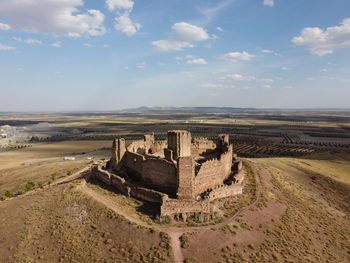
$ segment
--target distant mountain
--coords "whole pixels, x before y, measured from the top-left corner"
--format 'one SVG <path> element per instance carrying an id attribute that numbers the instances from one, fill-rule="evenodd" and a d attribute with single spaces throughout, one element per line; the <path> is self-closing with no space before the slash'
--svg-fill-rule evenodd
<path id="1" fill-rule="evenodd" d="M 196 113 L 223 113 L 234 112 L 261 111 L 261 110 L 254 108 L 247 108 L 225 107 L 170 107 L 172 106 L 166 107 L 149 107 L 143 106 L 137 108 L 121 110 L 120 112 L 126 112 L 130 113 L 132 112 L 137 113 L 135 112 L 159 113 L 163 112 L 166 113 L 172 112 L 183 113 L 191 113 L 189 112 Z"/>

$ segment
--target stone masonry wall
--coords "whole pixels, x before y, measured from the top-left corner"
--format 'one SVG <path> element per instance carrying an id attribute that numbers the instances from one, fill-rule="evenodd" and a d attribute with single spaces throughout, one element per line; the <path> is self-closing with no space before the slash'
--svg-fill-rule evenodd
<path id="1" fill-rule="evenodd" d="M 213 150 L 216 148 L 216 144 L 211 140 L 205 139 L 207 138 L 198 137 L 197 138 L 193 138 L 191 146 L 191 153 L 194 154 L 201 154 L 207 151 L 208 150 Z"/>
<path id="2" fill-rule="evenodd" d="M 174 130 L 172 131 L 168 131 L 168 148 L 172 150 L 174 158 L 176 161 L 178 157 L 184 157 L 191 156 L 191 134 L 189 131 L 179 130 Z"/>
<path id="3" fill-rule="evenodd" d="M 123 160 L 123 164 L 126 168 L 127 167 L 128 172 L 130 172 L 138 177 L 141 177 L 142 173 L 142 164 L 145 159 L 145 157 L 144 156 L 140 154 L 127 151 L 124 156 Z"/>
<path id="4" fill-rule="evenodd" d="M 108 185 L 115 187 L 119 191 L 127 196 L 131 196 L 135 198 L 155 203 L 163 204 L 168 198 L 166 194 L 150 189 L 134 186 L 127 183 L 125 179 L 115 174 L 108 171 L 104 170 L 99 166 L 92 167 L 92 176 L 97 179 Z"/>
<path id="5" fill-rule="evenodd" d="M 223 198 L 240 194 L 242 194 L 243 189 L 243 185 L 239 183 L 237 184 L 236 184 L 220 186 L 212 190 L 214 191 L 210 192 L 208 199 L 211 200 L 220 199 L 218 198 Z"/>
<path id="6" fill-rule="evenodd" d="M 177 189 L 177 181 L 176 168 L 175 164 L 164 159 L 158 159 L 154 158 L 146 157 L 142 164 L 142 174 L 141 178 L 143 183 L 155 189 L 171 194 L 175 194 Z"/>
<path id="7" fill-rule="evenodd" d="M 200 201 L 189 200 L 167 199 L 163 204 L 161 207 L 161 216 L 168 215 L 181 214 L 201 213 L 210 213 L 210 204 L 208 200 Z"/>
<path id="8" fill-rule="evenodd" d="M 135 153 L 144 154 L 145 152 L 145 144 L 144 140 L 134 140 L 136 141 L 132 141 L 127 147 L 127 151 Z"/>
<path id="9" fill-rule="evenodd" d="M 189 157 L 178 157 L 177 178 L 178 182 L 177 197 L 180 199 L 193 199 L 194 197 L 193 189 L 194 185 L 194 163 L 193 159 L 190 155 Z"/>
<path id="10" fill-rule="evenodd" d="M 204 192 L 209 189 L 212 189 L 219 185 L 223 184 L 224 180 L 225 180 L 231 175 L 232 155 L 233 146 L 229 144 L 228 151 L 220 155 L 218 159 L 209 160 L 202 164 L 198 172 L 195 177 L 195 181 L 194 194 L 198 195 Z"/>

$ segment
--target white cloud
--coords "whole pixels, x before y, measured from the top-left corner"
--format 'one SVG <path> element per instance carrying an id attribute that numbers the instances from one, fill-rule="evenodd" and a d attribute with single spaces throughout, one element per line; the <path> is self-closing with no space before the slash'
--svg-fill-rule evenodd
<path id="1" fill-rule="evenodd" d="M 238 74 L 229 74 L 231 75 L 226 75 L 226 76 L 219 79 L 219 80 L 224 82 L 237 81 L 251 81 L 256 80 L 256 77 L 252 76 L 245 76 Z"/>
<path id="2" fill-rule="evenodd" d="M 292 70 L 288 67 L 284 66 L 280 68 L 282 69 L 281 70 L 287 71 L 290 70 Z"/>
<path id="3" fill-rule="evenodd" d="M 273 87 L 271 85 L 265 84 L 267 85 L 263 85 L 260 87 L 266 89 L 270 89 Z"/>
<path id="4" fill-rule="evenodd" d="M 122 10 L 132 10 L 134 5 L 134 1 L 130 0 L 107 0 L 106 3 L 109 10 L 109 11 Z"/>
<path id="5" fill-rule="evenodd" d="M 167 51 L 172 51 L 174 50 L 179 51 L 184 49 L 182 48 L 190 48 L 194 47 L 194 45 L 190 43 L 178 41 L 170 40 L 159 40 L 157 41 L 153 41 L 152 44 L 156 47 L 158 51 L 162 51 L 166 52 Z"/>
<path id="6" fill-rule="evenodd" d="M 88 47 L 93 47 L 93 45 L 89 43 L 84 43 L 83 46 Z"/>
<path id="7" fill-rule="evenodd" d="M 199 27 L 185 22 L 181 22 L 179 23 L 175 23 L 172 27 L 172 28 L 175 32 L 177 40 L 186 42 L 203 41 L 209 39 L 209 35 L 207 34 L 206 30 L 200 27 Z"/>
<path id="8" fill-rule="evenodd" d="M 214 19 L 216 17 L 231 4 L 234 0 L 221 0 L 223 1 L 215 0 L 217 1 L 211 1 L 216 3 L 215 4 L 210 6 L 200 7 L 199 6 L 198 11 L 202 14 L 203 18 L 203 21 L 201 21 L 201 24 L 210 24 Z"/>
<path id="9" fill-rule="evenodd" d="M 269 78 L 266 78 L 262 79 L 256 79 L 256 82 L 261 83 L 273 83 L 274 81 L 274 80 Z"/>
<path id="10" fill-rule="evenodd" d="M 11 28 L 8 24 L 0 23 L 0 30 L 6 31 L 10 29 Z"/>
<path id="11" fill-rule="evenodd" d="M 320 72 L 327 72 L 329 70 L 325 69 L 321 69 Z"/>
<path id="12" fill-rule="evenodd" d="M 141 27 L 142 26 L 138 23 L 134 22 L 130 19 L 129 14 L 128 12 L 125 13 L 115 18 L 116 23 L 115 25 L 115 29 L 124 33 L 128 36 L 131 36 L 135 34 Z"/>
<path id="13" fill-rule="evenodd" d="M 16 47 L 4 45 L 0 43 L 0 51 L 3 50 L 16 50 Z"/>
<path id="14" fill-rule="evenodd" d="M 208 64 L 208 63 L 205 59 L 201 58 L 193 58 L 195 59 L 187 60 L 187 64 L 191 64 L 204 65 Z"/>
<path id="15" fill-rule="evenodd" d="M 206 83 L 204 84 L 203 84 L 199 86 L 200 88 L 213 89 L 233 89 L 237 87 L 233 85 L 214 84 L 212 83 Z"/>
<path id="16" fill-rule="evenodd" d="M 208 40 L 210 38 L 208 34 L 204 28 L 200 27 L 184 22 L 175 23 L 172 27 L 174 33 L 174 37 L 169 40 L 163 40 L 153 41 L 152 44 L 160 51 L 182 50 L 184 48 L 190 48 L 194 47 L 193 42 L 196 42 Z"/>
<path id="17" fill-rule="evenodd" d="M 59 48 L 62 46 L 61 42 L 55 42 L 51 44 L 51 46 Z"/>
<path id="18" fill-rule="evenodd" d="M 223 28 L 219 27 L 216 28 L 216 29 L 221 32 L 225 31 L 224 30 Z"/>
<path id="19" fill-rule="evenodd" d="M 229 82 L 244 81 L 248 81 L 246 82 L 253 81 L 259 83 L 273 83 L 274 81 L 273 79 L 267 78 L 258 78 L 254 76 L 247 76 L 239 74 L 231 74 L 227 75 L 218 79 L 221 82 Z"/>
<path id="20" fill-rule="evenodd" d="M 103 25 L 105 17 L 100 11 L 91 9 L 85 12 L 81 12 L 77 9 L 85 4 L 82 0 L 18 0 L 16 1 L 0 1 L 0 16 L 6 17 L 11 28 L 11 29 L 33 33 L 43 33 L 63 35 L 74 37 L 79 37 L 84 35 L 93 36 L 103 35 L 106 31 L 105 27 Z"/>
<path id="21" fill-rule="evenodd" d="M 141 63 L 137 63 L 136 66 L 137 68 L 142 69 L 146 68 L 147 64 L 146 62 L 139 62 Z"/>
<path id="22" fill-rule="evenodd" d="M 34 45 L 41 45 L 44 43 L 40 40 L 30 38 L 26 39 L 23 39 L 19 37 L 13 37 L 14 40 L 18 42 Z"/>
<path id="23" fill-rule="evenodd" d="M 265 50 L 267 49 L 260 51 L 263 53 L 274 53 L 274 51 L 272 50 Z"/>
<path id="24" fill-rule="evenodd" d="M 24 42 L 28 44 L 36 45 L 40 45 L 44 43 L 40 40 L 34 39 L 28 38 L 30 39 L 25 39 Z"/>
<path id="25" fill-rule="evenodd" d="M 250 53 L 243 51 L 245 52 L 239 53 L 241 52 L 231 52 L 224 54 L 223 58 L 228 61 L 233 62 L 243 61 L 247 61 L 251 60 L 254 56 L 255 55 L 249 54 Z"/>
<path id="26" fill-rule="evenodd" d="M 324 30 L 320 28 L 316 27 L 308 27 L 301 30 L 301 35 L 293 38 L 292 41 L 295 45 L 304 46 L 310 50 L 311 54 L 315 55 L 322 56 L 333 53 L 335 50 L 345 48 L 350 48 L 350 18 L 348 18 L 343 20 L 339 26 L 329 27 Z"/>
<path id="27" fill-rule="evenodd" d="M 118 11 L 118 16 L 115 17 L 115 23 L 114 28 L 130 37 L 139 31 L 141 27 L 141 24 L 134 22 L 130 17 L 134 4 L 134 1 L 130 0 L 107 0 L 106 3 L 109 10 L 110 11 Z"/>
<path id="28" fill-rule="evenodd" d="M 266 7 L 267 6 L 273 7 L 274 5 L 274 0 L 264 0 L 263 3 Z"/>

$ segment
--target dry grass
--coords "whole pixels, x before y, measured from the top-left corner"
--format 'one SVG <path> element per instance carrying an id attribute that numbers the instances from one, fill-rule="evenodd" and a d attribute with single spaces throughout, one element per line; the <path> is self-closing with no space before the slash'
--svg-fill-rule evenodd
<path id="1" fill-rule="evenodd" d="M 99 151 L 95 152 L 93 151 L 110 146 L 110 141 L 67 141 L 63 142 L 46 144 L 38 144 L 32 147 L 19 150 L 0 153 L 0 196 L 4 196 L 5 191 L 10 191 L 16 194 L 24 191 L 26 183 L 30 181 L 35 182 L 37 186 L 44 185 L 57 179 L 71 174 L 86 166 L 91 160 L 86 160 L 86 156 L 91 156 L 97 159 L 103 157 L 103 152 Z M 63 156 L 75 156 L 77 155 L 82 157 L 74 161 L 63 161 Z M 80 154 L 85 153 L 85 155 Z"/>
<path id="2" fill-rule="evenodd" d="M 1 237 L 4 242 L 0 248 L 0 262 L 172 262 L 169 241 L 166 235 L 132 224 L 105 207 L 87 197 L 75 189 L 74 183 L 70 183 L 45 190 L 40 193 L 9 201 L 0 204 L 0 210 L 9 212 L 2 219 L 0 227 Z"/>
<path id="3" fill-rule="evenodd" d="M 327 160 L 310 161 L 301 159 L 283 158 L 269 158 L 265 159 L 250 159 L 251 162 L 258 163 L 261 171 L 266 168 L 270 171 L 269 176 L 262 176 L 262 197 L 256 207 L 241 214 L 234 223 L 228 224 L 218 230 L 213 228 L 209 230 L 189 236 L 189 248 L 183 251 L 186 258 L 195 258 L 194 262 L 316 262 L 350 262 L 350 231 L 348 227 L 350 223 L 350 186 L 332 179 L 342 171 L 344 165 L 349 165 L 343 160 L 335 161 L 332 168 L 332 162 Z M 334 174 L 331 178 L 327 170 L 323 171 L 329 165 Z M 310 164 L 298 165 L 303 162 Z M 304 165 L 310 168 L 305 169 Z"/>

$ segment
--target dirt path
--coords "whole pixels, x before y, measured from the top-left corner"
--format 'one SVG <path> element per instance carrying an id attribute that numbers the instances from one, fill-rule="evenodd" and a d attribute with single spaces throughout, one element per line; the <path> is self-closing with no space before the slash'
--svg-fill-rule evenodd
<path id="1" fill-rule="evenodd" d="M 176 263 L 183 263 L 184 259 L 181 246 L 180 238 L 182 234 L 189 232 L 198 231 L 202 231 L 207 230 L 213 227 L 213 225 L 208 226 L 188 227 L 167 227 L 154 225 L 150 225 L 146 223 L 140 219 L 132 217 L 123 211 L 110 199 L 104 195 L 95 191 L 89 187 L 86 183 L 89 179 L 88 175 L 81 183 L 77 188 L 81 191 L 123 217 L 131 222 L 136 224 L 147 228 L 152 227 L 160 231 L 165 232 L 169 235 L 174 259 Z M 49 186 L 46 186 L 42 189 L 38 188 L 32 191 L 30 191 L 20 196 L 15 197 L 4 200 L 4 202 L 9 201 L 15 198 L 20 198 L 24 196 L 29 195 L 50 187 L 61 184 L 68 183 L 75 180 L 79 178 L 83 178 L 85 172 L 87 172 L 92 166 L 88 166 L 71 175 L 60 179 L 53 183 Z M 256 205 L 259 201 L 261 197 L 260 175 L 259 175 L 255 168 L 254 170 L 255 178 L 257 187 L 256 190 L 256 195 L 257 197 L 255 201 L 249 205 L 240 209 L 240 210 L 231 217 L 220 223 L 215 225 L 215 227 L 219 227 L 224 226 L 232 222 L 239 216 L 247 210 L 252 207 Z M 269 172 L 265 168 L 262 172 L 266 176 Z"/>
<path id="2" fill-rule="evenodd" d="M 184 257 L 182 251 L 181 245 L 180 238 L 183 233 L 183 230 L 182 232 L 180 228 L 177 232 L 176 230 L 167 231 L 168 235 L 170 236 L 170 240 L 175 263 L 183 263 L 184 261 Z"/>
<path id="3" fill-rule="evenodd" d="M 131 222 L 145 227 L 150 228 L 151 226 L 139 219 L 133 217 L 129 215 L 123 211 L 111 200 L 102 194 L 96 192 L 90 188 L 86 185 L 86 180 L 83 180 L 81 184 L 78 187 L 81 191 L 107 207 L 118 214 L 122 216 Z"/>
<path id="4" fill-rule="evenodd" d="M 184 259 L 181 246 L 180 238 L 182 234 L 189 232 L 198 231 L 202 231 L 207 230 L 213 227 L 213 225 L 208 226 L 188 227 L 166 227 L 153 225 L 151 226 L 159 231 L 167 232 L 169 236 L 175 263 L 183 263 Z M 130 216 L 126 213 L 121 210 L 114 202 L 105 196 L 101 194 L 96 192 L 87 186 L 86 181 L 90 178 L 85 178 L 82 183 L 79 187 L 81 191 L 82 191 L 118 214 L 123 216 L 128 220 L 136 224 L 146 227 L 152 227 L 141 220 Z M 257 204 L 261 198 L 260 174 L 258 176 L 258 171 L 254 167 L 254 173 L 257 187 L 256 190 L 256 194 L 257 198 L 254 202 L 247 206 L 242 208 L 238 211 L 231 217 L 220 223 L 215 225 L 215 227 L 221 227 L 233 222 L 236 218 L 249 209 Z M 266 175 L 270 173 L 265 169 L 261 172 Z"/>

